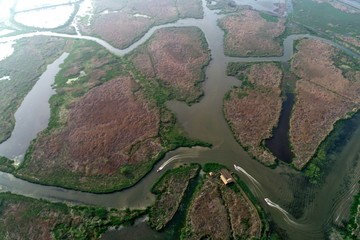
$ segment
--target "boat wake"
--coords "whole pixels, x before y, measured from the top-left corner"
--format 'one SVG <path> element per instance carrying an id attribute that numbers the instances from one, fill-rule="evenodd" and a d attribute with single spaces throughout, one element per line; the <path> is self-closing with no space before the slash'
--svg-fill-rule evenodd
<path id="1" fill-rule="evenodd" d="M 259 188 L 261 187 L 260 183 L 253 177 L 242 168 L 241 167 L 234 164 L 234 168 L 235 170 L 244 174 L 250 179 L 253 184 Z"/>
<path id="2" fill-rule="evenodd" d="M 291 219 L 292 218 L 290 214 L 285 210 L 282 208 L 277 204 L 273 202 L 268 198 L 266 198 L 264 199 L 266 203 L 270 206 L 279 210 L 285 217 L 286 218 L 284 218 L 287 223 L 293 225 L 297 226 L 302 225 L 298 223 Z"/>
<path id="3" fill-rule="evenodd" d="M 176 160 L 187 158 L 191 158 L 199 156 L 195 154 L 178 154 L 180 155 L 176 155 L 170 158 L 161 165 L 157 170 L 157 172 L 158 172 L 162 171 L 165 166 Z"/>

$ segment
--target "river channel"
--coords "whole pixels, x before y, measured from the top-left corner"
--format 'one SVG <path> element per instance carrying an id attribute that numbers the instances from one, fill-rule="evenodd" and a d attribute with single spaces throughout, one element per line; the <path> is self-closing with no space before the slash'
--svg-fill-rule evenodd
<path id="1" fill-rule="evenodd" d="M 217 20 L 222 17 L 215 11 L 210 11 L 203 0 L 204 12 L 204 19 L 183 19 L 176 22 L 154 27 L 150 30 L 138 41 L 126 49 L 121 50 L 113 47 L 105 41 L 94 37 L 62 34 L 50 32 L 36 32 L 4 38 L 0 38 L 0 42 L 14 41 L 18 39 L 40 35 L 95 41 L 117 56 L 122 56 L 128 53 L 146 41 L 158 29 L 165 27 L 197 26 L 204 32 L 210 48 L 212 59 L 206 70 L 206 79 L 203 85 L 205 95 L 199 103 L 189 106 L 181 102 L 174 101 L 168 102 L 167 106 L 175 113 L 180 124 L 191 137 L 212 143 L 214 148 L 209 149 L 197 147 L 191 148 L 180 148 L 167 154 L 141 181 L 131 188 L 122 191 L 109 194 L 94 194 L 35 184 L 18 179 L 10 174 L 0 173 L 0 183 L 2 190 L 33 197 L 79 204 L 89 204 L 107 207 L 124 208 L 144 208 L 154 203 L 154 196 L 148 191 L 161 174 L 156 171 L 160 166 L 165 170 L 183 162 L 217 162 L 227 166 L 235 172 L 245 181 L 264 209 L 279 227 L 285 230 L 291 239 L 323 239 L 333 221 L 340 222 L 348 217 L 347 212 L 353 195 L 358 189 L 356 183 L 359 179 L 360 167 L 360 116 L 354 117 L 351 121 L 357 127 L 344 147 L 338 153 L 334 154 L 333 166 L 329 169 L 325 182 L 319 187 L 298 184 L 303 180 L 301 174 L 282 162 L 276 169 L 271 169 L 250 158 L 235 140 L 224 118 L 222 109 L 223 97 L 233 86 L 239 86 L 241 82 L 231 77 L 226 76 L 226 66 L 230 61 L 247 62 L 258 62 L 267 61 L 288 62 L 292 57 L 294 40 L 304 38 L 319 38 L 308 35 L 294 35 L 287 37 L 284 41 L 284 55 L 280 57 L 233 58 L 224 55 L 223 44 L 224 33 L 217 25 Z M 303 212 L 300 218 L 295 219 L 287 208 L 295 202 L 302 208 Z M 329 41 L 323 40 L 354 56 L 359 57 L 343 47 Z M 234 164 L 242 168 L 247 174 L 241 171 L 237 172 L 234 168 Z M 36 107 L 28 106 L 33 109 L 32 114 L 36 114 Z M 17 119 L 17 125 L 26 119 Z M 33 95 L 34 102 L 38 95 Z M 5 154 L 1 150 L 0 145 L 0 155 Z M 42 127 L 46 127 L 46 120 Z M 256 181 L 249 177 L 250 174 Z M 33 89 L 28 95 L 32 94 Z M 15 153 L 19 155 L 24 153 Z"/>
<path id="2" fill-rule="evenodd" d="M 15 114 L 16 124 L 10 139 L 1 144 L 0 145 L 0 152 L 2 156 L 5 156 L 16 161 L 21 161 L 28 147 L 31 140 L 34 139 L 39 132 L 46 128 L 50 115 L 50 110 L 49 99 L 55 92 L 51 85 L 54 81 L 56 74 L 61 70 L 59 66 L 69 54 L 65 53 L 51 64 L 47 66 L 46 71 L 41 76 L 35 85 L 25 98 Z"/>

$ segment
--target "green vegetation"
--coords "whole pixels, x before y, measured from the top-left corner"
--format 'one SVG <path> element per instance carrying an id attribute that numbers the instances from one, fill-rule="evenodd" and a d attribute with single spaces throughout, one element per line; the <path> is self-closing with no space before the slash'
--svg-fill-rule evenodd
<path id="1" fill-rule="evenodd" d="M 347 234 L 345 237 L 345 239 L 349 238 L 349 237 L 354 239 L 358 237 L 359 237 L 360 229 L 360 225 L 359 227 L 360 221 L 360 208 L 359 210 L 360 202 L 360 191 L 358 194 L 354 196 L 354 200 L 351 206 L 350 213 L 351 211 L 351 216 L 350 220 L 348 224 L 347 230 Z M 357 236 L 355 236 L 354 232 L 357 232 Z"/>
<path id="2" fill-rule="evenodd" d="M 12 173 L 18 178 L 31 182 L 44 185 L 55 186 L 67 189 L 80 190 L 85 192 L 100 193 L 110 193 L 128 188 L 136 183 L 149 172 L 152 170 L 156 160 L 165 156 L 165 152 L 161 152 L 147 162 L 143 163 L 128 164 L 121 166 L 116 175 L 109 175 L 105 177 L 104 175 L 98 175 L 87 177 L 80 173 L 71 171 L 67 169 L 58 168 L 52 171 L 51 175 L 47 174 L 35 173 L 30 172 L 31 164 L 28 160 L 25 161 Z M 82 180 L 81 184 L 79 183 L 80 179 Z"/>
<path id="3" fill-rule="evenodd" d="M 207 173 L 213 172 L 217 172 L 221 170 L 222 169 L 226 168 L 226 167 L 220 164 L 216 163 L 207 163 L 203 165 L 202 170 Z"/>
<path id="4" fill-rule="evenodd" d="M 220 10 L 221 15 L 222 14 L 231 13 L 237 12 L 243 9 L 243 8 L 239 6 L 232 0 L 207 0 L 207 7 L 211 10 Z M 216 2 L 216 4 L 211 4 L 212 2 Z"/>
<path id="5" fill-rule="evenodd" d="M 180 238 L 178 238 L 182 240 L 187 239 L 187 233 L 191 232 L 190 231 L 189 225 L 188 225 L 186 220 L 187 216 L 189 213 L 191 204 L 194 200 L 197 195 L 200 194 L 202 187 L 204 183 L 204 179 L 205 178 L 201 177 L 197 184 L 194 188 L 194 190 L 190 198 L 185 207 L 185 212 L 183 221 L 183 225 L 180 231 Z"/>
<path id="6" fill-rule="evenodd" d="M 248 95 L 248 91 L 249 89 L 254 90 L 256 87 L 254 83 L 250 82 L 248 78 L 249 72 L 249 70 L 252 65 L 258 64 L 260 63 L 246 63 L 230 62 L 227 67 L 227 75 L 235 77 L 243 82 L 240 88 L 238 88 L 238 97 L 241 98 L 245 97 Z"/>
<path id="7" fill-rule="evenodd" d="M 92 192 L 110 192 L 129 187 L 135 184 L 151 170 L 156 162 L 164 156 L 166 152 L 181 147 L 187 147 L 198 146 L 211 147 L 211 144 L 200 141 L 187 138 L 184 132 L 177 123 L 174 114 L 169 111 L 165 106 L 165 101 L 173 99 L 172 94 L 175 90 L 161 84 L 160 81 L 154 81 L 147 79 L 125 59 L 114 56 L 96 43 L 88 41 L 72 41 L 70 46 L 68 46 L 70 53 L 61 67 L 62 68 L 56 77 L 54 86 L 57 93 L 50 98 L 51 113 L 48 128 L 41 132 L 36 140 L 33 141 L 28 149 L 23 162 L 14 173 L 17 177 L 33 182 L 49 185 Z M 151 105 L 159 109 L 160 115 L 160 124 L 157 138 L 158 137 L 161 143 L 161 149 L 156 153 L 150 156 L 144 156 L 143 162 L 129 163 L 121 166 L 116 174 L 105 177 L 101 174 L 86 176 L 80 171 L 71 170 L 63 166 L 53 167 L 51 171 L 39 171 L 34 169 L 45 169 L 51 166 L 44 166 L 38 167 L 39 163 L 33 160 L 34 145 L 38 143 L 39 139 L 57 139 L 59 133 L 69 126 L 68 119 L 69 112 L 80 99 L 93 89 L 108 81 L 115 79 L 122 76 L 129 76 L 130 74 L 135 80 L 131 90 L 136 94 L 139 90 Z M 137 149 L 139 142 L 129 148 L 132 149 Z M 73 78 L 78 79 L 69 83 L 68 81 Z M 50 164 L 46 161 L 45 165 Z"/>
<path id="8" fill-rule="evenodd" d="M 197 140 L 194 140 L 187 138 L 184 132 L 177 123 L 175 115 L 169 111 L 165 105 L 166 102 L 175 99 L 184 101 L 190 104 L 199 100 L 198 98 L 190 100 L 181 95 L 179 90 L 171 86 L 165 85 L 161 80 L 157 79 L 151 79 L 147 77 L 138 70 L 130 60 L 131 56 L 127 56 L 125 59 L 126 67 L 127 71 L 131 72 L 132 74 L 138 82 L 139 86 L 139 90 L 141 89 L 144 93 L 147 98 L 151 101 L 155 101 L 156 105 L 161 109 L 161 121 L 159 135 L 163 144 L 167 149 L 172 150 L 179 147 L 187 147 L 198 146 L 209 147 L 213 146 L 209 143 Z M 204 71 L 205 66 L 202 67 L 202 75 L 201 79 L 205 78 L 204 77 Z"/>
<path id="9" fill-rule="evenodd" d="M 231 97 L 231 91 L 233 90 L 228 90 L 230 91 L 226 92 L 223 100 L 225 101 L 229 101 Z"/>
<path id="10" fill-rule="evenodd" d="M 212 147 L 212 144 L 198 140 L 188 139 L 190 138 L 186 137 L 184 132 L 177 123 L 174 115 L 169 112 L 169 114 L 171 114 L 171 121 L 167 122 L 161 122 L 159 134 L 162 143 L 167 149 L 171 150 L 175 149 L 179 147 L 190 147 L 197 146 L 208 147 L 208 148 Z"/>
<path id="11" fill-rule="evenodd" d="M 347 79 L 351 81 L 358 81 L 358 80 L 354 74 L 356 71 L 360 71 L 360 60 L 356 58 L 346 54 L 338 50 L 337 52 L 332 59 L 336 67 L 338 68 L 342 71 L 342 75 Z"/>
<path id="12" fill-rule="evenodd" d="M 228 169 L 224 166 L 217 163 L 207 163 L 203 165 L 202 169 L 206 174 L 202 175 L 201 179 L 193 194 L 192 199 L 187 208 L 186 225 L 182 228 L 180 239 L 190 239 L 199 237 L 205 234 L 210 234 L 212 227 L 224 230 L 223 224 L 225 224 L 222 214 L 216 216 L 217 221 L 213 221 L 214 216 L 213 214 L 221 209 L 219 205 L 224 205 L 226 209 L 227 220 L 232 219 L 234 225 L 230 226 L 230 235 L 236 234 L 236 239 L 244 239 L 252 236 L 248 236 L 248 230 L 252 224 L 259 224 L 251 221 L 255 221 L 256 217 L 252 216 L 251 219 L 248 211 L 254 210 L 258 212 L 261 223 L 261 235 L 260 239 L 266 239 L 266 237 L 269 233 L 269 225 L 267 221 L 265 213 L 261 208 L 254 196 L 244 182 L 243 183 L 236 174 L 232 174 L 236 182 L 225 186 L 219 178 L 221 169 Z M 241 202 L 249 202 L 242 204 L 233 198 L 232 192 L 235 192 L 238 197 L 242 198 Z M 204 222 L 204 217 L 209 220 L 206 226 L 199 225 L 197 221 Z M 243 219 L 240 221 L 236 220 L 233 218 L 238 218 Z M 220 197 L 220 203 L 215 199 Z M 215 227 L 210 224 L 219 224 Z M 215 237 L 209 235 L 210 238 Z M 211 176 L 208 174 L 212 172 Z M 211 210 L 207 208 L 208 206 Z"/>
<path id="13" fill-rule="evenodd" d="M 56 239 L 98 239 L 102 233 L 108 230 L 109 227 L 119 226 L 125 224 L 131 224 L 137 218 L 145 213 L 145 210 L 123 210 L 109 209 L 94 207 L 75 206 L 71 207 L 61 203 L 54 203 L 43 200 L 38 200 L 8 193 L 0 193 L 0 215 L 2 220 L 0 223 L 0 238 L 6 236 L 10 239 L 50 239 L 54 237 Z"/>
<path id="14" fill-rule="evenodd" d="M 360 33 L 359 16 L 358 14 L 349 14 L 340 10 L 335 8 L 327 3 L 318 3 L 312 0 L 293 0 L 294 12 L 290 15 L 290 19 L 298 23 L 303 25 L 307 28 L 322 34 L 327 33 L 333 33 L 348 34 L 355 35 Z"/>
<path id="15" fill-rule="evenodd" d="M 360 192 L 358 192 L 354 197 L 350 209 L 350 218 L 349 222 L 345 223 L 343 227 L 336 227 L 336 229 L 340 234 L 343 240 L 354 240 L 359 239 L 360 235 Z M 357 183 L 360 184 L 360 181 Z"/>
<path id="16" fill-rule="evenodd" d="M 165 86 L 160 80 L 156 79 L 149 79 L 137 69 L 136 68 L 132 62 L 125 58 L 126 66 L 128 71 L 133 73 L 135 78 L 138 82 L 145 95 L 148 99 L 154 100 L 157 106 L 161 108 L 165 108 L 165 105 L 166 101 L 174 99 L 176 94 L 176 91 L 168 86 Z"/>
<path id="17" fill-rule="evenodd" d="M 255 196 L 254 196 L 249 188 L 246 184 L 246 183 L 241 180 L 238 176 L 239 175 L 233 175 L 236 182 L 241 189 L 244 193 L 244 194 L 251 202 L 256 209 L 256 210 L 259 215 L 261 222 L 262 230 L 262 234 L 263 232 L 261 239 L 264 240 L 266 239 L 266 235 L 270 232 L 269 225 L 269 219 L 268 219 L 265 211 L 263 210 Z M 271 233 L 274 234 L 276 233 Z"/>
<path id="18" fill-rule="evenodd" d="M 151 99 L 155 99 L 158 106 L 160 107 L 164 107 L 166 101 L 175 100 L 182 101 L 190 105 L 199 101 L 203 95 L 202 85 L 201 84 L 205 79 L 205 69 L 208 65 L 210 61 L 210 54 L 206 61 L 201 65 L 198 63 L 191 68 L 187 68 L 181 61 L 189 61 L 192 57 L 196 59 L 198 54 L 208 53 L 208 44 L 204 34 L 198 27 L 173 27 L 167 29 L 168 32 L 186 31 L 190 38 L 200 42 L 199 50 L 203 51 L 203 53 L 196 52 L 193 56 L 189 53 L 183 54 L 178 58 L 182 58 L 178 64 L 183 66 L 193 73 L 189 75 L 194 75 L 194 79 L 190 79 L 188 83 L 184 80 L 189 86 L 189 88 L 185 90 L 175 84 L 172 84 L 158 77 L 159 73 L 155 74 L 153 77 L 147 76 L 140 71 L 133 62 L 134 58 L 139 55 L 148 55 L 151 59 L 151 65 L 155 72 L 154 65 L 154 58 L 148 50 L 149 45 L 154 41 L 163 41 L 163 44 L 167 43 L 168 39 L 161 39 L 161 32 L 157 32 L 143 44 L 129 54 L 124 57 L 128 70 L 132 72 L 136 77 L 143 89 L 145 94 Z M 171 76 L 173 67 L 169 66 L 167 75 Z M 161 59 L 161 61 L 167 61 L 166 56 L 165 59 Z M 153 52 L 159 51 L 158 49 Z M 175 75 L 179 73 L 174 73 Z"/>
<path id="19" fill-rule="evenodd" d="M 289 15 L 287 27 L 281 38 L 282 39 L 292 34 L 305 34 L 305 33 L 330 39 L 333 41 L 338 43 L 355 52 L 360 53 L 360 48 L 349 42 L 342 39 L 342 37 L 353 37 L 356 41 L 360 33 L 359 19 L 359 13 L 353 14 L 342 11 L 325 2 L 321 3 L 314 0 L 293 0 L 294 11 Z"/>
<path id="20" fill-rule="evenodd" d="M 149 223 L 151 227 L 157 229 L 155 230 L 160 230 L 164 228 L 174 216 L 177 211 L 184 196 L 186 189 L 188 188 L 189 182 L 192 178 L 196 177 L 200 169 L 198 164 L 191 164 L 189 165 L 181 166 L 177 168 L 169 170 L 155 183 L 151 190 L 152 193 L 157 195 L 156 201 L 154 205 L 150 208 L 149 219 Z"/>
<path id="21" fill-rule="evenodd" d="M 1 156 L 0 157 L 0 171 L 3 172 L 11 173 L 15 171 L 14 162 L 11 160 L 5 157 Z"/>
<path id="22" fill-rule="evenodd" d="M 65 44 L 65 40 L 51 37 L 35 37 L 28 39 L 24 39 L 18 40 L 14 46 L 14 53 L 7 58 L 1 61 L 0 70 L 0 77 L 9 76 L 11 80 L 7 81 L 0 81 L 0 143 L 9 138 L 14 127 L 15 123 L 14 114 L 27 94 L 32 88 L 41 75 L 46 70 L 46 66 L 59 57 L 64 50 Z"/>
<path id="23" fill-rule="evenodd" d="M 252 89 L 255 87 L 254 84 L 249 81 L 248 78 L 249 69 L 254 65 L 265 64 L 270 63 L 275 65 L 285 71 L 284 67 L 278 62 L 252 62 L 248 63 L 238 62 L 230 62 L 227 66 L 226 70 L 226 74 L 229 76 L 235 77 L 240 80 L 242 81 L 242 86 L 252 88 Z"/>
<path id="24" fill-rule="evenodd" d="M 354 115 L 353 119 L 346 119 L 340 120 L 336 122 L 332 131 L 327 137 L 320 145 L 317 150 L 314 156 L 311 160 L 306 166 L 303 171 L 306 177 L 308 177 L 310 183 L 317 184 L 323 181 L 326 174 L 327 170 L 330 166 L 332 162 L 334 154 L 340 151 L 341 149 L 349 139 L 356 128 L 356 124 L 352 120 L 360 117 L 359 112 Z"/>
<path id="25" fill-rule="evenodd" d="M 61 119 L 61 114 L 64 109 L 68 109 L 73 102 L 77 100 L 88 92 L 93 88 L 98 86 L 112 79 L 116 76 L 121 76 L 126 75 L 121 65 L 122 64 L 121 59 L 111 55 L 106 49 L 94 42 L 88 41 L 74 41 L 71 48 L 69 55 L 61 66 L 61 69 L 56 76 L 54 86 L 57 93 L 50 98 L 51 113 L 48 126 L 44 133 L 48 134 L 54 130 L 65 126 L 66 122 Z M 97 71 L 101 71 L 106 72 L 98 80 L 90 73 L 97 74 Z M 80 77 L 78 71 L 72 72 L 72 69 L 80 69 L 86 74 Z M 67 80 L 78 77 L 79 79 L 69 84 Z M 106 66 L 94 63 L 95 60 L 106 63 Z"/>
<path id="26" fill-rule="evenodd" d="M 193 181 L 199 171 L 199 164 L 193 164 L 182 166 L 168 171 L 160 177 L 151 189 L 152 193 L 157 194 L 157 199 L 154 205 L 149 209 L 150 225 L 157 230 L 163 230 L 172 236 L 176 237 L 180 234 L 180 239 L 184 239 L 191 235 L 192 229 L 188 221 L 192 204 L 199 195 L 208 194 L 208 191 L 217 185 L 222 204 L 231 204 L 228 207 L 236 208 L 236 205 L 232 205 L 232 201 L 226 202 L 229 200 L 227 196 L 229 192 L 228 188 L 247 199 L 255 208 L 259 215 L 261 223 L 261 239 L 265 239 L 270 232 L 268 221 L 264 212 L 246 184 L 240 180 L 236 174 L 232 174 L 237 184 L 223 185 L 219 178 L 219 173 L 221 169 L 228 169 L 224 166 L 217 163 L 207 163 L 202 166 L 202 170 L 207 174 L 202 175 L 196 182 Z M 243 217 L 242 226 L 246 229 L 251 225 L 246 225 L 246 219 L 250 216 L 246 214 L 239 216 L 235 214 L 231 216 Z M 215 184 L 209 189 L 209 183 L 204 190 L 204 183 L 210 179 Z M 205 198 L 209 201 L 214 201 L 214 199 Z M 208 174 L 213 171 L 213 176 Z M 178 230 L 181 228 L 181 234 Z M 203 213 L 206 215 L 210 213 Z M 195 217 L 193 220 L 196 221 Z"/>
<path id="27" fill-rule="evenodd" d="M 279 18 L 275 16 L 271 15 L 261 12 L 260 11 L 260 16 L 266 20 L 266 21 L 271 22 L 278 22 Z"/>
<path id="28" fill-rule="evenodd" d="M 239 80 L 243 80 L 246 75 L 245 74 L 246 70 L 248 70 L 251 65 L 255 64 L 257 63 L 243 63 L 235 62 L 231 62 L 227 65 L 226 74 L 229 76 L 233 76 L 239 79 Z"/>

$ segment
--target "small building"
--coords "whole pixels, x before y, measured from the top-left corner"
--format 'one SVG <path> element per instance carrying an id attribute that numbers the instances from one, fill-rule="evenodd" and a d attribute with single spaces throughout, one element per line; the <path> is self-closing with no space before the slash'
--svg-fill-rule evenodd
<path id="1" fill-rule="evenodd" d="M 219 172 L 221 173 L 220 178 L 223 182 L 226 185 L 230 183 L 234 182 L 234 180 L 231 174 L 228 170 L 224 169 L 223 169 Z"/>

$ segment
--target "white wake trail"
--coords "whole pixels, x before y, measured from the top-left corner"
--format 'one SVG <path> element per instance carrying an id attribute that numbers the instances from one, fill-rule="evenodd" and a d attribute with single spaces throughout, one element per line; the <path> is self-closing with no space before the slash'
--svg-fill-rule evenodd
<path id="1" fill-rule="evenodd" d="M 161 165 L 157 170 L 157 172 L 160 172 L 165 166 L 174 161 L 177 160 L 186 158 L 197 157 L 197 155 L 191 154 L 185 154 L 181 155 L 176 155 L 170 158 Z"/>
<path id="2" fill-rule="evenodd" d="M 260 183 L 253 177 L 242 168 L 241 167 L 234 164 L 234 166 L 235 170 L 244 174 L 248 177 L 251 181 L 252 182 L 258 187 L 260 187 Z"/>
<path id="3" fill-rule="evenodd" d="M 290 224 L 297 225 L 297 226 L 300 225 L 300 224 L 294 221 L 290 218 L 290 214 L 285 210 L 282 208 L 277 204 L 273 202 L 268 198 L 266 198 L 264 199 L 266 203 L 270 206 L 279 210 L 285 217 L 286 222 Z"/>

